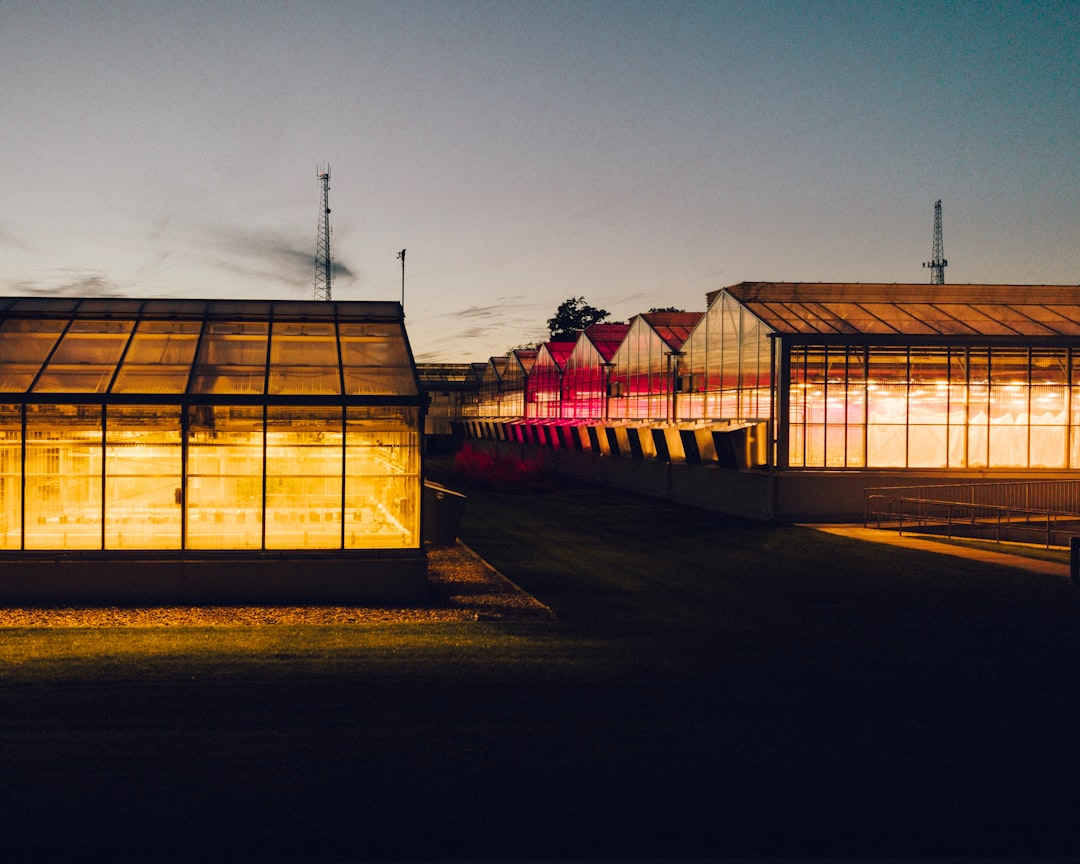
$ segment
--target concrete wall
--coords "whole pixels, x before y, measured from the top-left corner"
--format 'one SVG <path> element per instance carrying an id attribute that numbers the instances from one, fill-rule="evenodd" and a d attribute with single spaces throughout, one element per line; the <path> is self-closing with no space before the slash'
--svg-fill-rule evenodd
<path id="1" fill-rule="evenodd" d="M 427 600 L 427 557 L 420 549 L 345 556 L 219 556 L 183 559 L 163 557 L 25 553 L 0 557 L 0 604 L 99 604 L 129 606 L 170 604 L 205 605 L 234 604 L 307 604 L 326 605 L 417 604 Z"/>
<path id="2" fill-rule="evenodd" d="M 671 463 L 661 459 L 609 455 L 590 450 L 561 449 L 476 439 L 469 441 L 470 446 L 539 461 L 549 470 L 560 474 L 731 515 L 755 519 L 788 522 L 863 522 L 865 510 L 865 489 L 876 487 L 992 482 L 1040 479 L 1077 479 L 1074 471 L 1034 475 L 1020 472 L 953 472 L 865 470 L 826 471 L 804 470 L 780 472 L 758 468 L 738 470 L 711 464 Z"/>

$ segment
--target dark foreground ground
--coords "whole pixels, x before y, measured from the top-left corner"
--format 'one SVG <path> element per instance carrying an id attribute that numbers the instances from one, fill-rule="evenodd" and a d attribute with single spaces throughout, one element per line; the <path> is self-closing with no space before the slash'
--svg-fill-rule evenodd
<path id="1" fill-rule="evenodd" d="M 0 630 L 0 860 L 355 860 L 913 856 L 1080 856 L 1080 601 L 1068 581 L 787 527 L 750 524 L 571 485 L 549 494 L 526 496 L 471 492 L 462 538 L 499 569 L 554 610 L 558 623 L 489 621 L 217 627 L 9 628 Z"/>

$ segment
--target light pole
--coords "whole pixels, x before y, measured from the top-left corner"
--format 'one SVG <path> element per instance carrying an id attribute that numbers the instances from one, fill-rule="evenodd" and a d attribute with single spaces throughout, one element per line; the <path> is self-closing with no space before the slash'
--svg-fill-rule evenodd
<path id="1" fill-rule="evenodd" d="M 401 283 L 401 305 L 404 312 L 405 282 L 405 263 L 406 249 L 402 249 L 398 254 L 397 258 L 401 261 L 401 268 L 402 272 Z"/>
<path id="2" fill-rule="evenodd" d="M 667 384 L 669 391 L 669 402 L 668 409 L 670 417 L 669 422 L 673 424 L 677 423 L 677 396 L 679 372 L 679 367 L 678 360 L 684 356 L 682 351 L 677 350 L 665 351 L 668 367 Z"/>

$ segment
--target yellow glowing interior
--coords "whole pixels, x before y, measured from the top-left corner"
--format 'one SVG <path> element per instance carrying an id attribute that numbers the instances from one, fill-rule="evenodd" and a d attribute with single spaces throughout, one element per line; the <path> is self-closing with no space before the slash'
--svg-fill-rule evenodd
<path id="1" fill-rule="evenodd" d="M 4 406 L 0 412 L 0 547 L 12 549 L 321 549 L 416 548 L 419 536 L 419 439 L 414 408 L 347 407 L 313 407 L 191 406 L 185 419 L 180 406 L 78 406 L 26 405 L 26 440 L 23 448 L 19 406 Z"/>
<path id="2" fill-rule="evenodd" d="M 1080 396 L 1070 412 L 1069 353 L 1063 349 L 938 349 L 872 348 L 867 351 L 841 348 L 804 348 L 792 352 L 789 456 L 791 465 L 836 467 L 981 468 L 1080 468 L 1080 437 L 1076 424 L 1080 416 Z"/>
<path id="3" fill-rule="evenodd" d="M 12 300 L 0 316 L 0 390 L 9 404 L 0 404 L 0 548 L 35 550 L 306 550 L 419 548 L 420 395 L 398 308 L 378 304 L 29 300 Z"/>

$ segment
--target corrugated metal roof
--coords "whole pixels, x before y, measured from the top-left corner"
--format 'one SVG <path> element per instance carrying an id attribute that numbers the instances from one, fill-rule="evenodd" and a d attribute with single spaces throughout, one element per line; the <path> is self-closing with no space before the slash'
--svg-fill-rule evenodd
<path id="1" fill-rule="evenodd" d="M 723 289 L 776 332 L 795 335 L 853 335 L 975 337 L 1080 337 L 1080 286 L 1010 285 L 942 285 L 887 283 L 798 283 L 746 282 Z"/>

